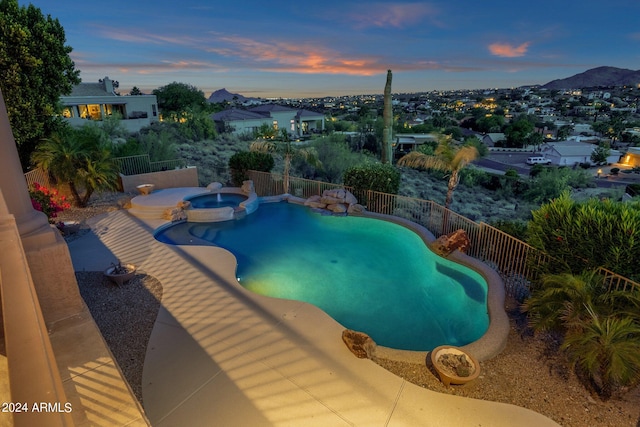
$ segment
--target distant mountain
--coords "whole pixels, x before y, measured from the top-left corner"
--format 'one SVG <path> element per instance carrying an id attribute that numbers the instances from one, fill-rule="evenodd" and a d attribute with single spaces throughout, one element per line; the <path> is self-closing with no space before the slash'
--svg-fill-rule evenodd
<path id="1" fill-rule="evenodd" d="M 640 70 L 636 71 L 613 67 L 603 66 L 592 69 L 586 71 L 564 79 L 553 80 L 541 87 L 548 89 L 564 89 L 613 86 L 634 85 L 640 84 Z"/>
<path id="2" fill-rule="evenodd" d="M 229 102 L 234 101 L 240 102 L 244 102 L 248 99 L 242 95 L 228 92 L 225 88 L 223 88 L 212 93 L 208 99 L 208 103 L 219 103 L 227 101 Z"/>

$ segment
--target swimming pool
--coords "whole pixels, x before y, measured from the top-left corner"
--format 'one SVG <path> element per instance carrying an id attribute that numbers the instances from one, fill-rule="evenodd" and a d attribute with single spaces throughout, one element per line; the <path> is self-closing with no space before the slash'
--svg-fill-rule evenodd
<path id="1" fill-rule="evenodd" d="M 306 207 L 289 203 L 265 203 L 255 213 L 238 220 L 215 223 L 179 223 L 156 232 L 157 240 L 170 244 L 212 244 L 230 250 L 238 259 L 237 276 L 240 284 L 247 289 L 263 295 L 308 302 L 320 308 L 345 327 L 367 333 L 379 345 L 404 350 L 427 351 L 444 344 L 462 346 L 479 339 L 488 328 L 487 299 L 487 283 L 481 275 L 468 268 L 433 254 L 415 232 L 395 223 L 368 218 L 351 216 L 341 217 L 320 215 Z"/>

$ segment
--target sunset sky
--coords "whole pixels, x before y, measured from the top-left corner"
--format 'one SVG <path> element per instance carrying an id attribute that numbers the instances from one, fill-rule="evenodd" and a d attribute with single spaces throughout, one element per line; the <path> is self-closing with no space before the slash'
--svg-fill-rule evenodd
<path id="1" fill-rule="evenodd" d="M 640 66 L 640 0 L 542 0 L 523 2 L 508 0 L 361 1 L 341 0 L 306 1 L 202 0 L 111 0 L 107 2 L 68 0 L 19 0 L 20 5 L 32 4 L 59 20 L 66 32 L 67 44 L 73 48 L 72 56 L 84 82 L 94 82 L 106 76 L 120 82 L 120 92 L 126 94 L 134 85 L 146 93 L 175 81 L 196 86 L 208 96 L 217 89 L 225 88 L 231 92 L 254 97 L 306 97 L 382 93 L 388 68 L 393 70 L 393 93 L 456 89 L 503 88 L 545 83 L 604 65 L 637 70 Z"/>

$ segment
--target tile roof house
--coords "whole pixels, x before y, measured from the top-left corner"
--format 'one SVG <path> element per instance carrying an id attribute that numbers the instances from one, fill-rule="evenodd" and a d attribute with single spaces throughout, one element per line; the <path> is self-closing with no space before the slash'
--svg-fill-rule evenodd
<path id="1" fill-rule="evenodd" d="M 229 132 L 237 134 L 251 134 L 264 125 L 272 126 L 276 129 L 286 129 L 290 136 L 297 138 L 303 137 L 316 132 L 320 132 L 324 130 L 324 122 L 325 118 L 323 114 L 301 109 L 295 109 L 275 104 L 264 104 L 247 110 L 237 109 L 232 109 L 226 110 L 213 114 L 212 117 L 219 132 Z"/>
<path id="2" fill-rule="evenodd" d="M 95 83 L 81 83 L 75 86 L 69 96 L 60 96 L 60 101 L 63 105 L 63 116 L 73 127 L 80 127 L 90 121 L 101 121 L 105 117 L 117 113 L 121 116 L 124 127 L 131 132 L 135 132 L 152 123 L 159 121 L 157 100 L 155 95 L 133 95 L 121 96 L 115 93 L 114 89 L 118 84 L 106 77 Z"/>

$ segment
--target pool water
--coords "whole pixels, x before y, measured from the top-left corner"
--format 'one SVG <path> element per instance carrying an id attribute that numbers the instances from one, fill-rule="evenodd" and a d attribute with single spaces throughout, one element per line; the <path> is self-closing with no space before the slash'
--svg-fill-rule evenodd
<path id="1" fill-rule="evenodd" d="M 431 252 L 416 233 L 395 223 L 363 217 L 321 215 L 304 206 L 286 203 L 262 203 L 256 212 L 239 220 L 216 223 L 180 223 L 161 230 L 155 235 L 159 241 L 171 244 L 190 244 L 206 242 L 230 250 L 238 260 L 237 277 L 243 287 L 256 293 L 274 297 L 308 302 L 320 308 L 345 327 L 367 333 L 379 345 L 406 350 L 427 351 L 444 344 L 462 346 L 479 339 L 488 328 L 487 299 L 487 283 L 479 274 L 468 268 L 438 256 Z"/>
<path id="2" fill-rule="evenodd" d="M 247 200 L 247 196 L 239 194 L 229 193 L 217 193 L 213 194 L 207 194 L 195 196 L 187 199 L 191 204 L 192 208 L 199 209 L 206 208 L 237 207 L 242 202 Z"/>

